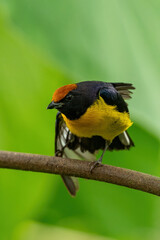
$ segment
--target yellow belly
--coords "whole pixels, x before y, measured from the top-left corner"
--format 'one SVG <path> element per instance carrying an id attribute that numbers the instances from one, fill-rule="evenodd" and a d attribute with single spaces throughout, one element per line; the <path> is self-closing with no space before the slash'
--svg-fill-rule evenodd
<path id="1" fill-rule="evenodd" d="M 68 120 L 64 114 L 62 114 L 63 118 L 66 123 L 67 126 L 71 132 L 79 137 L 87 137 L 89 138 L 93 136 L 100 136 L 107 140 L 111 141 L 118 135 L 129 128 L 133 123 L 131 121 L 127 112 L 122 113 L 118 111 L 117 111 L 115 106 L 107 105 L 101 96 L 92 106 L 88 108 L 84 115 L 82 115 L 79 119 L 73 120 Z"/>

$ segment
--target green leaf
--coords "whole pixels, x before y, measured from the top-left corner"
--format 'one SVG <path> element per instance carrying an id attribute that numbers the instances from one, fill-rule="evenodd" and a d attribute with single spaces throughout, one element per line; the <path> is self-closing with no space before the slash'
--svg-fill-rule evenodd
<path id="1" fill-rule="evenodd" d="M 65 228 L 61 228 L 53 226 L 49 226 L 42 224 L 41 224 L 34 222 L 24 222 L 24 223 L 20 225 L 14 235 L 15 235 L 14 239 L 17 240 L 36 240 L 34 239 L 43 240 L 52 240 L 53 238 L 55 239 L 78 240 L 82 240 L 80 239 L 87 240 L 112 240 L 114 239 L 99 236 L 97 235 L 89 234 L 71 230 Z"/>
<path id="2" fill-rule="evenodd" d="M 7 22 L 0 18 L 0 105 L 0 128 L 1 132 L 0 137 L 0 148 L 6 150 L 19 151 L 54 155 L 54 123 L 55 113 L 47 112 L 46 108 L 50 101 L 53 91 L 61 84 L 67 83 L 67 76 L 61 74 L 56 65 L 54 65 L 27 43 L 24 38 L 11 28 Z M 30 218 L 37 214 L 37 212 L 47 200 L 49 192 L 56 187 L 55 177 L 44 174 L 30 173 L 25 173 L 17 171 L 1 170 L 0 171 L 0 190 L 1 194 L 0 203 L 0 211 L 1 215 L 0 222 L 0 229 L 1 239 L 9 239 L 15 226 L 25 218 Z"/>
<path id="3" fill-rule="evenodd" d="M 46 111 L 46 107 L 50 101 L 52 94 L 56 88 L 73 81 L 88 80 L 94 80 L 132 82 L 136 87 L 133 98 L 129 103 L 131 111 L 131 116 L 135 123 L 129 131 L 135 143 L 136 147 L 130 151 L 106 153 L 104 162 L 110 164 L 137 170 L 159 176 L 159 140 L 160 132 L 159 119 L 160 115 L 159 106 L 159 91 L 160 87 L 159 76 L 160 42 L 159 25 L 159 5 L 155 0 L 151 2 L 139 1 L 107 1 L 83 0 L 79 1 L 67 0 L 41 2 L 34 0 L 5 0 L 0 5 L 6 17 L 0 17 L 0 79 L 1 83 L 0 94 L 0 149 L 46 154 L 53 154 L 55 117 L 56 111 Z M 0 206 L 1 217 L 0 224 L 1 239 L 11 236 L 13 232 L 20 223 L 29 219 L 35 219 L 41 222 L 111 237 L 118 239 L 158 239 L 159 227 L 159 199 L 154 196 L 134 190 L 108 184 L 84 180 L 80 180 L 80 190 L 75 200 L 69 196 L 61 181 L 59 176 L 50 176 L 45 174 L 25 173 L 14 171 L 1 170 L 0 181 L 0 189 L 1 193 Z"/>
<path id="4" fill-rule="evenodd" d="M 66 0 L 44 2 L 30 1 L 7 0 L 10 11 L 10 16 L 15 25 L 22 31 L 26 38 L 45 51 L 49 56 L 58 61 L 79 79 L 85 80 L 88 79 L 92 80 L 94 79 L 108 81 L 132 82 L 136 87 L 133 100 L 131 103 L 131 110 L 133 118 L 152 132 L 159 138 L 160 136 L 160 129 L 159 120 L 160 116 L 159 105 L 159 99 L 160 83 L 159 79 L 160 73 L 160 51 L 159 44 L 160 40 L 159 27 L 160 16 L 157 14 L 160 7 L 156 0 L 151 3 L 143 1 L 129 1 L 125 0 L 121 1 L 116 0 L 110 1 L 81 0 L 81 1 Z"/>

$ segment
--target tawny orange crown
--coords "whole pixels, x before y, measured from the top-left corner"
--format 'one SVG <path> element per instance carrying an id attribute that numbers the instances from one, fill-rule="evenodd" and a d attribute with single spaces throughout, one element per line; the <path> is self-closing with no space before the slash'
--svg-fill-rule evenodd
<path id="1" fill-rule="evenodd" d="M 57 89 L 54 93 L 52 99 L 52 101 L 57 102 L 58 102 L 64 98 L 70 91 L 76 89 L 77 87 L 77 85 L 75 84 L 70 84 L 66 85 Z"/>

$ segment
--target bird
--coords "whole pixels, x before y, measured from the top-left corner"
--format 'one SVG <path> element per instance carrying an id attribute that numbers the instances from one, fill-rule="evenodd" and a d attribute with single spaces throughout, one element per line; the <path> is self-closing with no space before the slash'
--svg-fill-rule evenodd
<path id="1" fill-rule="evenodd" d="M 101 164 L 104 154 L 108 149 L 109 151 L 116 150 L 128 150 L 135 145 L 128 133 L 127 129 L 132 126 L 133 122 L 131 121 L 128 106 L 125 100 L 131 99 L 132 90 L 136 88 L 130 83 L 117 82 L 113 83 L 100 81 L 82 81 L 82 82 L 65 85 L 57 89 L 52 96 L 52 100 L 46 109 L 57 109 L 58 111 L 56 118 L 55 129 L 55 156 L 67 158 L 74 158 L 87 160 L 92 162 L 91 173 L 97 165 Z M 63 174 L 62 178 L 65 185 L 71 196 L 75 196 L 79 188 L 78 181 L 75 177 L 65 176 Z M 102 150 L 102 154 L 98 160 L 96 160 L 96 153 L 100 150 Z"/>

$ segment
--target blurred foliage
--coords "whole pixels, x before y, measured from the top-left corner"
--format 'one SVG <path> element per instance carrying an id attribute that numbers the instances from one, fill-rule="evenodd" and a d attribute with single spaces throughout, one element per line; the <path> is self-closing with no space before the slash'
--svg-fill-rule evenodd
<path id="1" fill-rule="evenodd" d="M 89 234 L 76 231 L 70 230 L 66 228 L 55 227 L 34 223 L 36 222 L 24 222 L 22 226 L 21 225 L 19 231 L 16 232 L 15 239 L 19 238 L 22 240 L 36 240 L 34 239 L 43 240 L 63 239 L 68 240 L 82 240 L 80 239 L 87 240 L 114 240 L 114 239 L 103 237 L 93 234 Z"/>
<path id="2" fill-rule="evenodd" d="M 56 111 L 45 111 L 55 89 L 65 84 L 86 80 L 95 80 L 131 82 L 136 86 L 133 97 L 129 104 L 132 118 L 135 123 L 129 131 L 135 143 L 136 147 L 130 151 L 106 153 L 104 161 L 110 164 L 137 170 L 159 176 L 160 167 L 159 150 L 160 128 L 159 122 L 160 114 L 159 108 L 160 74 L 160 35 L 159 26 L 160 18 L 159 14 L 160 3 L 155 1 L 99 0 L 78 1 L 70 0 L 41 1 L 35 0 L 0 0 L 0 148 L 4 150 L 17 151 L 53 155 L 54 151 L 54 126 Z M 71 199 L 58 176 L 36 173 L 29 173 L 0 169 L 0 239 L 4 240 L 11 239 L 18 240 L 27 239 L 52 239 L 52 233 L 55 240 L 67 235 L 68 239 L 72 239 L 74 235 L 71 229 L 91 235 L 85 238 L 84 233 L 82 233 L 81 239 L 94 239 L 92 234 L 118 239 L 159 239 L 159 231 L 160 203 L 157 197 L 133 190 L 108 184 L 84 180 L 80 180 L 80 190 L 76 198 Z M 32 220 L 36 222 L 30 222 L 29 227 L 24 227 L 25 223 Z M 59 236 L 55 231 L 55 226 L 59 226 Z M 67 234 L 63 228 L 70 228 Z"/>

